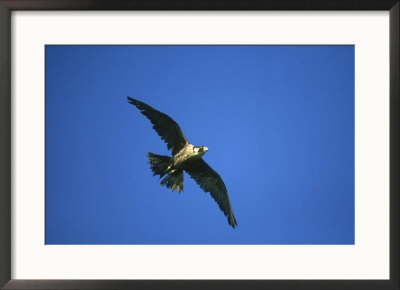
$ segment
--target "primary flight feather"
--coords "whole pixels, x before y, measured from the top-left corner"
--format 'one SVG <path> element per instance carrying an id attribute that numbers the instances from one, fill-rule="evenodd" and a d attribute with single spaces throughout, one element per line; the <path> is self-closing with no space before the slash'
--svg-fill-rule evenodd
<path id="1" fill-rule="evenodd" d="M 148 153 L 149 163 L 154 175 L 159 175 L 162 180 L 160 184 L 179 192 L 183 191 L 183 171 L 187 172 L 205 192 L 209 192 L 227 218 L 229 225 L 235 228 L 237 225 L 229 199 L 226 187 L 220 175 L 209 166 L 201 157 L 209 150 L 206 146 L 195 146 L 189 143 L 177 123 L 167 115 L 138 100 L 128 97 L 128 102 L 138 108 L 150 121 L 153 125 L 153 128 L 157 133 L 166 143 L 169 150 L 172 149 L 172 157 Z"/>

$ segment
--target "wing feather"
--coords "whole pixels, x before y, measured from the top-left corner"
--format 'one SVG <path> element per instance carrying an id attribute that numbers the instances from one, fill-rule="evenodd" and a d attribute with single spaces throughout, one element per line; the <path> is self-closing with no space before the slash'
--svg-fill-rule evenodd
<path id="1" fill-rule="evenodd" d="M 177 123 L 171 118 L 167 115 L 158 111 L 150 106 L 144 103 L 134 99 L 128 96 L 128 102 L 133 105 L 137 107 L 141 112 L 144 115 L 150 120 L 153 125 L 153 128 L 161 138 L 163 140 L 166 142 L 168 150 L 172 149 L 172 153 L 173 155 L 180 151 L 188 142 L 182 131 Z"/>
<path id="2" fill-rule="evenodd" d="M 224 213 L 228 220 L 228 222 L 234 229 L 237 225 L 237 223 L 231 206 L 226 187 L 222 179 L 219 174 L 215 171 L 202 159 L 198 159 L 190 162 L 185 166 L 185 170 L 196 182 L 205 192 L 209 192 L 210 194 L 217 203 L 222 212 Z"/>

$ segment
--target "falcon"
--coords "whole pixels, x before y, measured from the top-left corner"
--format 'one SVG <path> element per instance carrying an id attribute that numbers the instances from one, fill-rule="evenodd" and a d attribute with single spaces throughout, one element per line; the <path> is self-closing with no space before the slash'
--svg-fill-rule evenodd
<path id="1" fill-rule="evenodd" d="M 201 157 L 208 151 L 207 147 L 202 145 L 196 146 L 188 142 L 179 126 L 172 118 L 148 105 L 131 97 L 127 97 L 129 103 L 135 106 L 140 110 L 142 114 L 148 118 L 152 124 L 154 129 L 161 138 L 167 145 L 168 150 L 172 149 L 172 157 L 162 155 L 158 155 L 150 152 L 148 154 L 149 164 L 154 176 L 158 175 L 162 178 L 161 185 L 179 192 L 183 191 L 183 171 L 186 171 L 205 192 L 210 194 L 226 217 L 230 226 L 236 228 L 237 224 L 227 192 L 226 187 L 220 175 L 209 166 Z"/>

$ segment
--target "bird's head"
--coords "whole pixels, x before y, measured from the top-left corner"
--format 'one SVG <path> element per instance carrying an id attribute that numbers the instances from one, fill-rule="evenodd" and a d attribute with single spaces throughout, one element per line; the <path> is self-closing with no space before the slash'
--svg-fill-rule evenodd
<path id="1" fill-rule="evenodd" d="M 208 150 L 209 149 L 205 146 L 195 146 L 193 150 L 194 150 L 195 154 L 197 154 L 201 156 L 205 154 Z"/>

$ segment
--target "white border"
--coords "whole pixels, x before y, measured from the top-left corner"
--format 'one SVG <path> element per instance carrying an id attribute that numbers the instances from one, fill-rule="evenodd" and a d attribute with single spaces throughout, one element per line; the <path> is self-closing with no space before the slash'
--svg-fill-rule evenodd
<path id="1" fill-rule="evenodd" d="M 13 146 L 12 165 L 12 237 L 13 241 L 12 262 L 12 279 L 389 279 L 389 16 L 388 12 L 56 12 L 27 12 L 19 11 L 12 14 L 12 94 L 12 142 Z M 44 246 L 44 44 L 355 44 L 356 84 L 355 130 L 356 246 L 290 246 L 286 245 L 240 246 Z"/>

